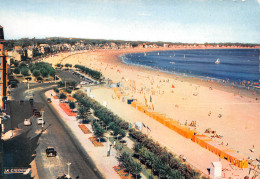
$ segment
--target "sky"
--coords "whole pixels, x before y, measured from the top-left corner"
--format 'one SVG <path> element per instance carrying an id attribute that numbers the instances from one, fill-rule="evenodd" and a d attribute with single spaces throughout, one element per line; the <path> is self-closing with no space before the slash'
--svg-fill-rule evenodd
<path id="1" fill-rule="evenodd" d="M 4 26 L 5 39 L 33 38 L 58 37 L 68 37 L 94 39 L 104 39 L 140 41 L 154 41 L 175 42 L 198 43 L 214 43 L 225 42 L 256 43 L 260 44 L 260 0 L 0 0 L 0 25 Z"/>

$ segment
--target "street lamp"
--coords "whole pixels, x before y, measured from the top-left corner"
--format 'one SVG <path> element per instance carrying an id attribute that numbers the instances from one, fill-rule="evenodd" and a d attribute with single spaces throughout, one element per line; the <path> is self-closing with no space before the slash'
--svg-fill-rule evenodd
<path id="1" fill-rule="evenodd" d="M 42 124 L 42 130 L 43 132 L 44 119 L 44 111 L 41 111 L 42 115 L 42 121 L 43 119 Z"/>
<path id="2" fill-rule="evenodd" d="M 70 178 L 70 167 L 71 163 L 69 162 L 67 163 L 68 167 L 68 173 L 67 178 Z"/>
<path id="3" fill-rule="evenodd" d="M 109 135 L 107 138 L 108 149 L 107 147 L 107 157 L 111 156 L 110 155 L 110 151 L 112 143 L 111 145 L 109 141 Z"/>

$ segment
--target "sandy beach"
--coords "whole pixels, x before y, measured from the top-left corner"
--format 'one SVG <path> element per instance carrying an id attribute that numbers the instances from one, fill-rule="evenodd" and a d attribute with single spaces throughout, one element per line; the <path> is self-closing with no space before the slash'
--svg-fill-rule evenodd
<path id="1" fill-rule="evenodd" d="M 153 70 L 140 67 L 132 66 L 122 63 L 118 57 L 120 55 L 130 53 L 149 51 L 174 50 L 179 50 L 181 49 L 158 48 L 156 49 L 137 49 L 115 50 L 105 50 L 87 51 L 74 55 L 70 55 L 70 53 L 63 53 L 43 60 L 54 65 L 58 63 L 66 64 L 66 63 L 83 65 L 90 68 L 100 71 L 106 79 L 110 79 L 116 83 L 120 82 L 121 88 L 121 92 L 126 96 L 132 97 L 144 104 L 146 103 L 150 108 L 157 112 L 163 113 L 168 117 L 178 121 L 182 124 L 189 124 L 193 121 L 196 121 L 196 129 L 199 134 L 204 134 L 205 130 L 209 128 L 215 131 L 217 135 L 224 136 L 221 138 L 212 138 L 215 140 L 226 145 L 248 157 L 255 159 L 260 159 L 260 135 L 259 131 L 260 127 L 260 95 L 249 90 L 233 88 L 222 85 L 212 82 L 203 81 L 199 79 L 188 77 L 182 77 Z M 108 104 L 114 102 L 112 89 L 105 88 L 96 90 L 95 96 L 106 96 L 106 100 Z M 120 103 L 112 103 L 117 105 L 118 111 L 120 111 Z M 140 114 L 138 120 L 142 122 L 142 117 Z M 249 150 L 254 148 L 254 152 Z M 138 113 L 134 116 L 138 117 Z M 191 147 L 190 152 L 193 152 Z"/>

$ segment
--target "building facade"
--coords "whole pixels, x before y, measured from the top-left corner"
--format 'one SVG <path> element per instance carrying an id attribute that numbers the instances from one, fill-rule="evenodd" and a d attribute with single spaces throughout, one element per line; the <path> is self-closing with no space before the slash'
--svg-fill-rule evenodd
<path id="1" fill-rule="evenodd" d="M 4 44 L 6 41 L 4 39 L 4 31 L 2 26 L 0 24 L 0 91 L 1 109 L 5 109 L 6 108 L 7 94 L 8 81 L 7 66 L 7 52 L 4 48 Z"/>

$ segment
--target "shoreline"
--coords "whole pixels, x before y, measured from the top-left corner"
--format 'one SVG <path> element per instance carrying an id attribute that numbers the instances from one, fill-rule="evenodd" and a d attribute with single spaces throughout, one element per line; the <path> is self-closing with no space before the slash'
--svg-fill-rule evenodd
<path id="1" fill-rule="evenodd" d="M 203 85 L 207 87 L 212 87 L 216 89 L 224 91 L 229 93 L 233 93 L 240 96 L 244 96 L 250 98 L 254 100 L 260 100 L 260 89 L 258 90 L 247 89 L 246 87 L 234 86 L 228 84 L 218 83 L 216 81 L 212 81 L 213 78 L 208 77 L 208 78 L 208 82 L 205 78 L 207 78 L 207 77 L 202 76 L 198 76 L 182 75 L 174 72 L 159 70 L 161 69 L 155 69 L 151 67 L 143 65 L 130 64 L 126 62 L 122 59 L 123 56 L 127 54 L 133 54 L 131 53 L 124 53 L 117 55 L 116 59 L 113 59 L 118 62 L 118 64 L 135 67 L 140 70 L 145 71 L 149 73 L 157 73 L 157 75 L 160 75 L 165 77 L 169 76 L 173 78 L 178 78 L 181 80 L 185 80 L 191 83 L 194 83 L 198 85 Z M 207 49 L 178 49 L 174 50 L 165 50 L 168 51 L 189 50 L 209 50 Z M 231 48 L 234 49 L 245 49 L 243 48 Z M 143 53 L 141 52 L 137 52 L 138 53 Z M 228 48 L 224 48 L 222 49 L 226 49 Z M 148 52 L 150 51 L 146 51 L 144 52 Z M 135 52 L 133 52 L 133 53 L 137 53 Z M 159 52 L 162 50 L 158 51 Z M 217 79 L 220 80 L 222 79 Z"/>

